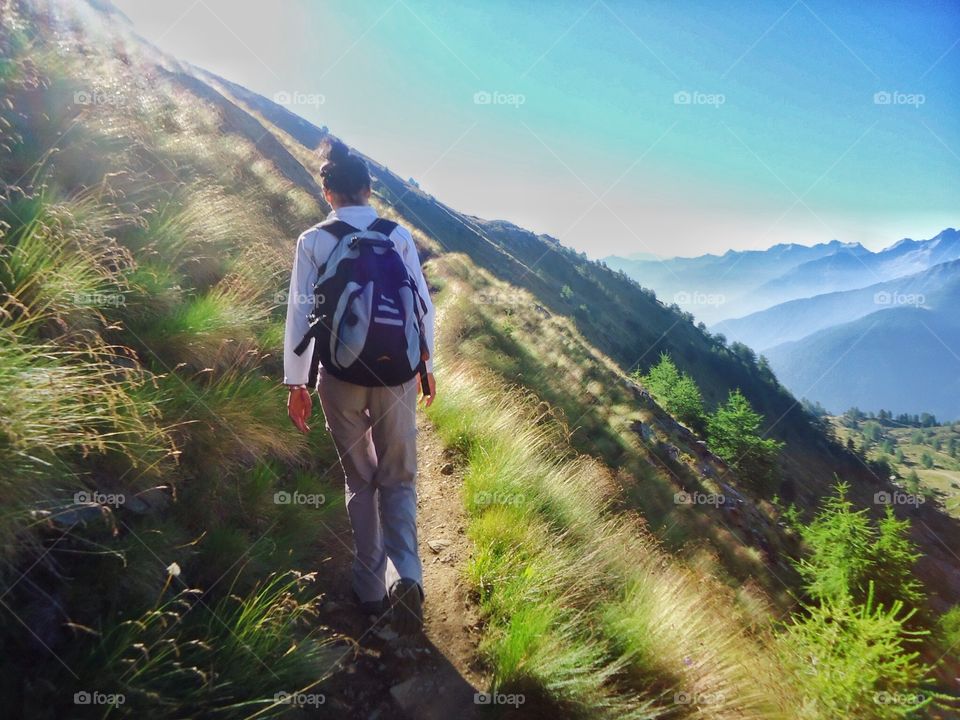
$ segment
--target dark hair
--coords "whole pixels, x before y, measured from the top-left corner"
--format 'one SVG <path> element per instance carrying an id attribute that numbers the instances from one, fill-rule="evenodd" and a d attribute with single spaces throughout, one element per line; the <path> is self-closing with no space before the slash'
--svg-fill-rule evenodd
<path id="1" fill-rule="evenodd" d="M 342 141 L 331 138 L 325 142 L 324 153 L 326 160 L 320 170 L 321 179 L 324 190 L 337 194 L 347 200 L 360 202 L 359 193 L 371 187 L 370 175 L 366 164 L 363 159 L 352 153 Z"/>

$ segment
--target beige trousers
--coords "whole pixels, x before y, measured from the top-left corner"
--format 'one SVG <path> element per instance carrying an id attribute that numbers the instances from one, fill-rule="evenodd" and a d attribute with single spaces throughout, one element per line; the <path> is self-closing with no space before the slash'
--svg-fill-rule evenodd
<path id="1" fill-rule="evenodd" d="M 365 387 L 345 382 L 327 374 L 321 367 L 318 379 L 318 390 L 327 428 L 335 443 L 345 478 L 345 499 L 354 539 L 353 586 L 361 601 L 379 601 L 399 578 L 413 579 L 422 587 L 422 567 L 418 552 L 416 517 L 417 430 L 416 421 L 417 382 L 415 378 L 400 386 L 388 387 Z"/>

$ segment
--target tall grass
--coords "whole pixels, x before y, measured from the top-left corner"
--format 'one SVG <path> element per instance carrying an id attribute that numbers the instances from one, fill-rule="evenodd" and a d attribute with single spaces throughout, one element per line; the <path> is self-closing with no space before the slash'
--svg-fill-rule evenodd
<path id="1" fill-rule="evenodd" d="M 477 593 L 487 625 L 482 650 L 492 667 L 494 686 L 502 691 L 531 693 L 573 715 L 587 717 L 699 717 L 710 718 L 791 717 L 793 699 L 778 675 L 776 655 L 761 637 L 748 637 L 730 594 L 719 585 L 682 568 L 664 554 L 636 521 L 610 512 L 614 484 L 599 463 L 580 457 L 557 460 L 557 430 L 539 423 L 535 407 L 521 397 L 505 396 L 474 368 L 443 367 L 444 391 L 430 413 L 446 443 L 463 451 L 467 465 L 464 494 L 471 517 L 469 533 L 477 549 L 466 573 Z"/>
<path id="2" fill-rule="evenodd" d="M 277 348 L 285 273 L 295 234 L 319 219 L 317 203 L 286 181 L 250 141 L 224 131 L 218 111 L 166 80 L 143 83 L 145 56 L 110 31 L 98 36 L 72 15 L 81 5 L 44 15 L 45 4 L 0 0 L 0 181 L 0 430 L 1 560 L 0 689 L 5 706 L 34 717 L 124 716 L 135 713 L 150 717 L 262 717 L 289 714 L 290 706 L 273 701 L 276 693 L 308 689 L 332 670 L 326 630 L 315 626 L 313 578 L 286 570 L 312 570 L 323 556 L 327 515 L 338 508 L 339 492 L 325 487 L 320 474 L 337 460 L 329 441 L 306 439 L 291 429 L 278 385 Z M 77 506 L 75 493 L 89 488 L 151 499 L 109 508 L 95 501 Z M 77 706 L 71 690 L 125 694 L 123 708 Z M 321 507 L 278 504 L 275 493 L 295 490 L 329 498 Z M 93 89 L 123 98 L 123 103 L 78 107 L 72 93 Z M 175 557 L 189 585 L 154 571 Z M 82 510 L 111 518 L 104 526 L 79 522 Z M 49 680 L 24 679 L 24 661 Z"/>
<path id="3" fill-rule="evenodd" d="M 315 627 L 316 599 L 306 591 L 313 577 L 288 573 L 269 576 L 244 596 L 229 594 L 212 603 L 196 589 L 166 590 L 155 606 L 135 618 L 109 623 L 101 629 L 80 629 L 94 638 L 92 651 L 65 653 L 64 663 L 79 675 L 31 700 L 31 706 L 60 695 L 95 692 L 123 698 L 118 704 L 93 708 L 96 717 L 128 717 L 137 712 L 151 718 L 216 717 L 276 717 L 289 713 L 290 707 L 277 699 L 283 693 L 321 693 L 318 685 L 334 671 L 338 652 Z M 35 706 L 35 718 L 51 717 L 44 708 Z M 168 577 L 168 587 L 182 583 L 178 578 Z M 81 706 L 76 711 L 90 710 Z"/>

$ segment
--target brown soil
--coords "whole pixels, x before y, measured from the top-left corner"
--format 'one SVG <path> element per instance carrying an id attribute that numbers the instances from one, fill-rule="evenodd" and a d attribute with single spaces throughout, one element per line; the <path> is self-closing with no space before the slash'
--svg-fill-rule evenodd
<path id="1" fill-rule="evenodd" d="M 352 542 L 345 515 L 332 531 L 336 537 L 329 546 L 334 551 L 318 571 L 318 581 L 327 591 L 320 609 L 320 621 L 341 637 L 342 652 L 337 671 L 321 688 L 327 699 L 318 716 L 371 720 L 425 720 L 476 717 L 475 693 L 487 688 L 489 680 L 475 658 L 479 633 L 477 611 L 463 583 L 463 569 L 472 549 L 465 532 L 466 522 L 461 496 L 462 471 L 449 451 L 445 451 L 432 425 L 421 415 L 419 421 L 418 523 L 420 551 L 424 569 L 424 634 L 409 639 L 396 637 L 387 618 L 364 617 L 350 597 L 350 569 Z M 332 481 L 339 482 L 339 466 L 331 471 Z"/>

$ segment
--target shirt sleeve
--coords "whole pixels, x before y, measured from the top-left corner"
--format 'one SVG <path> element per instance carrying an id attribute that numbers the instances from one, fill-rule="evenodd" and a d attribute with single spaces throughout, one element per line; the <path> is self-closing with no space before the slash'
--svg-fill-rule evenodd
<path id="1" fill-rule="evenodd" d="M 413 238 L 405 228 L 399 225 L 395 232 L 403 239 L 403 248 L 401 255 L 417 286 L 418 291 L 426 306 L 426 311 L 422 316 L 425 338 L 430 358 L 426 362 L 427 372 L 433 372 L 435 322 L 435 311 Z"/>
<path id="2" fill-rule="evenodd" d="M 317 231 L 307 231 L 298 238 L 287 297 L 287 310 L 284 340 L 284 385 L 306 384 L 308 379 L 314 341 L 312 340 L 304 353 L 298 356 L 293 351 L 309 328 L 308 315 L 312 309 L 313 299 L 313 290 L 312 285 L 317 276 L 318 268 L 314 255 L 311 241 Z"/>

